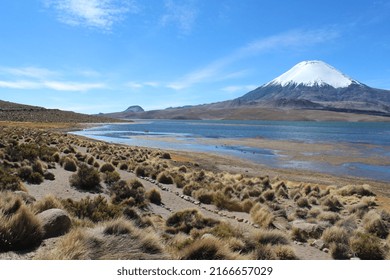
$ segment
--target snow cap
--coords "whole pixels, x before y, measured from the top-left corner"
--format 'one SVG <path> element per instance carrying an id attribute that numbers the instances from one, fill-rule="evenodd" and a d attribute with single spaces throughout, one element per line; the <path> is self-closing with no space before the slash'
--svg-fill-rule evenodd
<path id="1" fill-rule="evenodd" d="M 335 88 L 343 88 L 347 87 L 353 83 L 360 84 L 360 83 L 352 79 L 338 70 L 324 62 L 316 60 L 310 61 L 304 61 L 299 63 L 286 72 L 265 85 L 265 86 L 272 85 L 276 85 L 287 86 L 296 85 L 294 86 L 302 85 L 311 87 L 316 86 L 331 86 Z"/>

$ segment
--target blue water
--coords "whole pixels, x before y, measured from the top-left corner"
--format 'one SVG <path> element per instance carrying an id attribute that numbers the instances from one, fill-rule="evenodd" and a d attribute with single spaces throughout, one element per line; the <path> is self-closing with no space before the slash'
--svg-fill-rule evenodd
<path id="1" fill-rule="evenodd" d="M 296 141 L 308 143 L 332 143 L 352 145 L 364 148 L 364 152 L 390 158 L 389 148 L 390 144 L 390 123 L 322 122 L 259 121 L 236 121 L 158 120 L 144 120 L 129 124 L 112 124 L 88 129 L 75 133 L 84 136 L 107 141 L 131 145 L 167 149 L 221 153 L 235 156 L 278 168 L 295 168 L 323 172 L 338 175 L 345 175 L 358 176 L 390 182 L 390 166 L 380 166 L 355 163 L 349 163 L 339 166 L 316 162 L 302 161 L 292 161 L 281 160 L 282 155 L 276 150 L 263 149 L 241 146 L 216 146 L 202 143 L 198 140 L 214 138 L 225 139 L 250 138 L 260 138 L 278 140 Z M 160 140 L 165 137 L 174 138 L 174 142 Z M 360 144 L 368 144 L 376 147 L 370 147 Z"/>

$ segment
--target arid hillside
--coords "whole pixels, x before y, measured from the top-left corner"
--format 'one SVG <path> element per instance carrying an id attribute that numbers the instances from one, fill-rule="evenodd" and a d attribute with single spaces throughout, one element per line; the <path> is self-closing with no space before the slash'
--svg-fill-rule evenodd
<path id="1" fill-rule="evenodd" d="M 110 118 L 102 116 L 94 116 L 83 114 L 81 114 L 69 111 L 64 111 L 56 109 L 47 109 L 42 107 L 32 106 L 9 102 L 0 100 L 0 121 L 6 121 L 29 122 L 51 122 L 88 123 L 117 122 L 117 120 Z"/>

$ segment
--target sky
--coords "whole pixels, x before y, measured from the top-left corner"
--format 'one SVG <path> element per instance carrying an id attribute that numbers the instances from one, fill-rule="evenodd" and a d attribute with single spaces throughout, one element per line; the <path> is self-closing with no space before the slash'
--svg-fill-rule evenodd
<path id="1" fill-rule="evenodd" d="M 303 60 L 322 60 L 355 79 L 372 87 L 390 89 L 390 1 L 342 0 L 280 0 L 78 0 L 14 0 L 0 2 L 0 100 L 92 114 L 122 111 L 132 105 L 139 105 L 148 110 L 216 102 L 236 98 L 270 81 Z"/>

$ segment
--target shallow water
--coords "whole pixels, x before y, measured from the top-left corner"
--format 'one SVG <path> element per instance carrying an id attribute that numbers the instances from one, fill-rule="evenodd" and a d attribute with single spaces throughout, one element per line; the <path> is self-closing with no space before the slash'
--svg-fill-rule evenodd
<path id="1" fill-rule="evenodd" d="M 368 144 L 376 147 L 367 148 L 362 152 L 367 153 L 367 157 L 378 154 L 386 158 L 390 158 L 389 148 L 390 144 L 390 123 L 319 122 L 295 122 L 273 121 L 187 121 L 165 120 L 148 120 L 146 121 L 139 121 L 133 124 L 112 124 L 83 130 L 75 133 L 76 134 L 105 141 L 130 145 L 175 150 L 209 152 L 230 155 L 278 168 L 291 168 L 315 171 L 337 175 L 347 175 L 383 181 L 390 182 L 390 166 L 374 165 L 359 163 L 347 163 L 337 166 L 322 162 L 287 160 L 277 150 L 263 149 L 245 146 L 212 145 L 199 141 L 206 139 L 216 139 L 259 138 L 290 141 L 297 141 L 307 143 L 320 143 L 345 144 L 353 146 L 363 146 L 358 144 Z"/>

